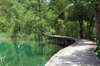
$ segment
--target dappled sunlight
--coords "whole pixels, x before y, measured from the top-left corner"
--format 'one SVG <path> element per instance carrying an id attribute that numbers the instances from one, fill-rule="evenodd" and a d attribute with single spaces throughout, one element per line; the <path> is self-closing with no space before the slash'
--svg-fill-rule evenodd
<path id="1" fill-rule="evenodd" d="M 89 41 L 88 41 L 86 42 L 82 42 L 84 43 L 88 43 L 89 44 L 94 43 Z"/>
<path id="2" fill-rule="evenodd" d="M 61 50 L 57 53 L 49 60 L 45 66 L 96 66 L 100 65 L 100 60 L 98 59 L 97 58 L 94 52 L 92 51 L 94 51 L 96 47 L 96 43 L 88 40 L 82 39 L 70 38 L 70 41 L 72 39 L 76 40 L 75 43 L 74 43 L 71 45 Z M 55 37 L 57 38 L 60 37 L 60 36 L 56 36 L 58 37 L 54 36 Z M 62 37 L 62 35 L 61 38 L 65 38 L 66 37 Z M 96 61 L 93 61 L 94 60 Z"/>
<path id="3" fill-rule="evenodd" d="M 84 46 L 76 46 L 78 47 L 73 48 L 73 50 L 77 50 L 81 51 L 87 48 Z"/>

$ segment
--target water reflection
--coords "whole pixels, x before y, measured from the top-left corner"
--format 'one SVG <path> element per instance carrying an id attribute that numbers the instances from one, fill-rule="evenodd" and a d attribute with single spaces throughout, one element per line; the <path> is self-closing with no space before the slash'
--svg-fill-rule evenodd
<path id="1" fill-rule="evenodd" d="M 50 44 L 46 41 L 39 41 L 41 42 L 33 41 L 29 41 L 19 40 L 5 39 L 0 39 L 0 66 L 43 66 L 52 55 L 60 49 L 62 48 L 57 45 L 51 44 Z"/>

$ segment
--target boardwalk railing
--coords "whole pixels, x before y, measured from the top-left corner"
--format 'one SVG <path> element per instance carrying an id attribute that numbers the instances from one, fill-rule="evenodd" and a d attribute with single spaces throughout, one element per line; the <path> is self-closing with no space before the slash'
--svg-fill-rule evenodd
<path id="1" fill-rule="evenodd" d="M 49 38 L 50 38 L 52 43 L 56 41 L 57 44 L 61 44 L 62 41 L 65 45 L 66 47 L 68 42 L 74 43 L 76 40 L 75 38 L 63 36 L 54 35 L 50 35 Z"/>

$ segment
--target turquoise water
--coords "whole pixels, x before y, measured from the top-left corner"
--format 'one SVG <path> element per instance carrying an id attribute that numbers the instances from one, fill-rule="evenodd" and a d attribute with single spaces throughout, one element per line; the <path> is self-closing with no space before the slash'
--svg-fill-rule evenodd
<path id="1" fill-rule="evenodd" d="M 51 44 L 49 44 L 48 41 L 42 41 L 38 42 L 34 41 L 28 41 L 22 40 L 18 39 L 20 40 L 5 39 L 0 39 L 0 66 L 44 66 L 45 63 L 49 60 L 51 56 L 59 50 L 62 48 L 57 45 Z"/>

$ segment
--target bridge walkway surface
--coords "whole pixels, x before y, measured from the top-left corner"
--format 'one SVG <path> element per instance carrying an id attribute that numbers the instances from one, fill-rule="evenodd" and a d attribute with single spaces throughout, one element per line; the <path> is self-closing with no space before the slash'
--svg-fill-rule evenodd
<path id="1" fill-rule="evenodd" d="M 82 39 L 72 38 L 74 37 L 61 36 L 53 35 L 49 37 L 51 37 L 54 38 L 52 37 L 57 38 L 61 38 L 73 40 L 76 41 L 71 45 L 69 46 L 64 48 L 64 49 L 59 50 L 56 54 L 53 54 L 55 55 L 51 57 L 49 61 L 44 65 L 47 66 L 100 66 L 100 61 L 96 55 L 94 51 L 95 51 L 97 46 L 96 44 L 97 43 L 89 40 Z"/>

